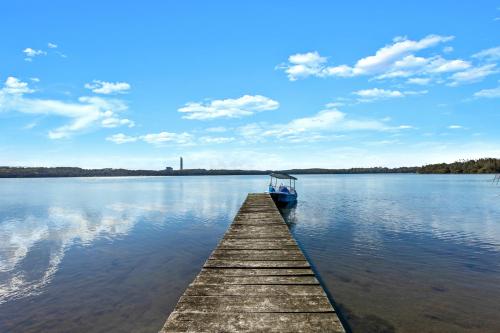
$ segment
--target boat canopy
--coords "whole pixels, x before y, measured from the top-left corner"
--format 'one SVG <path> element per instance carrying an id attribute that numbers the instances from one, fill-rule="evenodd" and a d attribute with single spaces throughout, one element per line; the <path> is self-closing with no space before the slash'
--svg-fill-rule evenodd
<path id="1" fill-rule="evenodd" d="M 286 179 L 297 180 L 297 178 L 287 174 L 283 173 L 271 173 L 270 176 L 279 179 Z"/>

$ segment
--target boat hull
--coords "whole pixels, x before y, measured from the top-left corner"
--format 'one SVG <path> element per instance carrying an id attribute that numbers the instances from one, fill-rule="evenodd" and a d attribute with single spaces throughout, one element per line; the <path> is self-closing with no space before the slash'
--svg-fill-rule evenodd
<path id="1" fill-rule="evenodd" d="M 287 204 L 292 203 L 297 201 L 297 194 L 288 193 L 280 192 L 271 192 L 270 194 L 273 200 L 277 203 L 283 204 Z"/>

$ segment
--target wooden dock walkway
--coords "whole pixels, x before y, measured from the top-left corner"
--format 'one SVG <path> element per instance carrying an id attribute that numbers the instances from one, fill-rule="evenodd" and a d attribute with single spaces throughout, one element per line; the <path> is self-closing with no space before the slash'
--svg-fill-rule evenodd
<path id="1" fill-rule="evenodd" d="M 206 262 L 201 271 L 182 296 L 160 332 L 282 332 L 346 332 L 304 255 L 291 235 L 287 226 L 271 198 L 268 194 L 249 194 L 222 240 Z"/>

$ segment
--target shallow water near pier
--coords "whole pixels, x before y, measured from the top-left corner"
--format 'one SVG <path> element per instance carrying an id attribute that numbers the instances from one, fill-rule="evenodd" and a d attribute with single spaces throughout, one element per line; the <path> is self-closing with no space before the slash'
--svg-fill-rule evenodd
<path id="1" fill-rule="evenodd" d="M 157 332 L 187 286 L 193 279 L 231 222 L 247 193 L 265 191 L 268 179 L 264 176 L 209 176 L 199 177 L 0 179 L 0 332 Z M 500 332 L 500 187 L 492 184 L 490 175 L 396 175 L 300 175 L 297 183 L 299 202 L 295 208 L 282 210 L 294 235 L 354 332 Z"/>

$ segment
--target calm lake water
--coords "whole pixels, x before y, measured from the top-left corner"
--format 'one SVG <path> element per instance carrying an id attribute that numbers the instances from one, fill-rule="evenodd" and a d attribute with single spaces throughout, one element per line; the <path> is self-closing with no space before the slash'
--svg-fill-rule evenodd
<path id="1" fill-rule="evenodd" d="M 248 192 L 263 192 L 269 179 L 262 176 L 226 176 L 218 177 L 95 178 L 49 179 L 0 179 L 0 332 L 157 332 L 187 286 L 192 280 L 225 231 Z M 296 208 L 283 212 L 293 233 L 355 332 L 500 332 L 500 187 L 492 184 L 490 175 L 312 175 L 300 177 L 298 182 L 299 202 Z"/>

